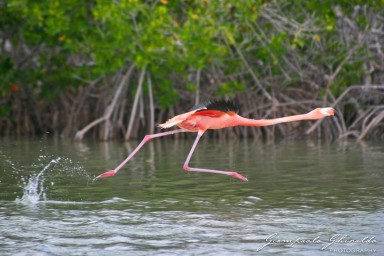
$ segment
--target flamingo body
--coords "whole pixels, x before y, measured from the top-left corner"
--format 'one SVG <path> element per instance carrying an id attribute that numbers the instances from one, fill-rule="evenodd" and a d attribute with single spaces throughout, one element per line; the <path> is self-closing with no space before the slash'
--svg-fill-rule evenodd
<path id="1" fill-rule="evenodd" d="M 210 129 L 221 129 L 226 127 L 230 127 L 235 125 L 233 116 L 234 118 L 235 113 L 231 112 L 224 112 L 213 110 L 208 110 L 204 111 L 194 112 L 187 116 L 182 116 L 184 115 L 174 117 L 179 121 L 176 124 L 172 117 L 172 119 L 163 124 L 159 125 L 162 128 L 169 127 L 169 125 L 174 123 L 179 127 L 188 131 L 192 132 L 196 132 L 200 130 L 204 131 Z"/>
<path id="2" fill-rule="evenodd" d="M 207 102 L 194 106 L 189 112 L 175 116 L 164 123 L 158 126 L 164 129 L 177 126 L 181 129 L 150 135 L 146 135 L 142 141 L 130 155 L 117 167 L 113 170 L 103 173 L 96 178 L 103 178 L 112 176 L 116 174 L 137 152 L 146 142 L 154 138 L 173 134 L 181 132 L 197 132 L 197 136 L 184 164 L 184 169 L 188 171 L 203 172 L 222 174 L 231 176 L 244 181 L 248 181 L 247 178 L 235 172 L 198 168 L 193 168 L 188 165 L 190 160 L 199 140 L 206 130 L 211 129 L 219 129 L 236 126 L 265 126 L 274 125 L 280 123 L 290 122 L 304 120 L 316 120 L 321 119 L 327 116 L 335 116 L 334 108 L 317 108 L 306 114 L 270 119 L 263 119 L 257 120 L 245 118 L 237 114 L 238 108 L 235 104 L 229 101 L 215 101 L 211 102 Z"/>

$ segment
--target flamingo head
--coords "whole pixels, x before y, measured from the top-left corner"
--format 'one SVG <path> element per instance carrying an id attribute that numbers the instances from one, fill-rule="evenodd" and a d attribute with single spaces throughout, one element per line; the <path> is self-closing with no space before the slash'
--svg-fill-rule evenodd
<path id="1" fill-rule="evenodd" d="M 330 107 L 326 108 L 317 108 L 307 114 L 309 115 L 311 119 L 318 120 L 316 119 L 321 119 L 328 116 L 337 116 L 337 114 L 333 108 Z"/>

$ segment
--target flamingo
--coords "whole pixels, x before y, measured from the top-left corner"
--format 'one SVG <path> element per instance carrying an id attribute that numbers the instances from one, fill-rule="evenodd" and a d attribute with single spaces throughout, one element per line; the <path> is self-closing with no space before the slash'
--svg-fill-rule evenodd
<path id="1" fill-rule="evenodd" d="M 202 135 L 209 129 L 220 129 L 228 127 L 241 126 L 268 126 L 277 124 L 302 120 L 317 120 L 329 116 L 334 116 L 336 113 L 333 108 L 317 108 L 305 114 L 296 115 L 272 119 L 262 119 L 258 120 L 245 118 L 237 114 L 238 108 L 232 101 L 221 100 L 217 101 L 210 101 L 194 106 L 189 112 L 175 116 L 164 123 L 158 126 L 163 129 L 170 128 L 177 125 L 180 129 L 154 134 L 146 135 L 142 141 L 124 161 L 114 169 L 106 172 L 95 178 L 104 178 L 114 176 L 140 149 L 145 143 L 152 139 L 173 134 L 184 132 L 197 132 L 197 136 L 187 157 L 183 166 L 184 170 L 188 171 L 212 173 L 227 175 L 244 181 L 248 181 L 247 178 L 236 172 L 208 169 L 190 167 L 189 162 L 196 147 Z"/>

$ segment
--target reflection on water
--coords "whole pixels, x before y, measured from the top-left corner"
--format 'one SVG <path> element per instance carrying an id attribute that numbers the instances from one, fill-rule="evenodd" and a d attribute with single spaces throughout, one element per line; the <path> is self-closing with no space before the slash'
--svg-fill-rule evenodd
<path id="1" fill-rule="evenodd" d="M 251 181 L 243 182 L 226 176 L 202 173 L 188 173 L 181 168 L 193 141 L 194 140 L 154 140 L 147 144 L 115 177 L 93 181 L 97 174 L 116 167 L 138 143 L 93 143 L 75 144 L 56 141 L 2 141 L 0 151 L 0 233 L 2 255 L 34 255 L 146 255 L 150 254 L 179 255 L 276 255 L 328 255 L 332 253 L 347 255 L 359 253 L 381 255 L 384 251 L 383 196 L 384 146 L 376 144 L 348 142 L 338 143 L 325 143 L 309 141 L 290 141 L 273 144 L 263 144 L 242 140 L 234 141 L 202 139 L 191 161 L 191 166 L 238 171 Z"/>

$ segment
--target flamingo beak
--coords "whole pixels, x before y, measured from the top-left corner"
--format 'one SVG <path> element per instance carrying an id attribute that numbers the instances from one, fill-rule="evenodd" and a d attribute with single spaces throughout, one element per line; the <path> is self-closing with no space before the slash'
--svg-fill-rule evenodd
<path id="1" fill-rule="evenodd" d="M 339 119 L 340 119 L 340 114 L 339 116 L 338 112 L 336 112 L 333 108 L 333 116 Z"/>

